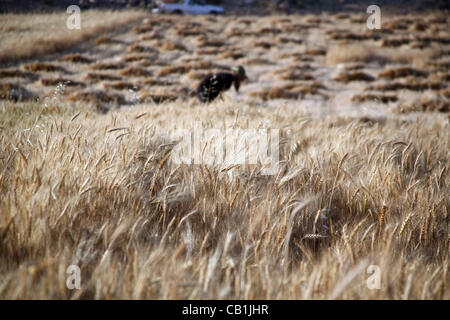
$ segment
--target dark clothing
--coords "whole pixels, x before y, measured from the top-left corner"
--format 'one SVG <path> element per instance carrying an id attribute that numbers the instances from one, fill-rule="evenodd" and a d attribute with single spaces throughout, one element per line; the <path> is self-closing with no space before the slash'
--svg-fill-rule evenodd
<path id="1" fill-rule="evenodd" d="M 201 102 L 210 102 L 214 100 L 221 92 L 229 89 L 235 79 L 235 75 L 231 73 L 227 73 L 218 73 L 209 75 L 201 82 L 197 88 L 197 96 Z M 237 91 L 239 86 L 236 87 L 237 81 L 235 85 Z"/>

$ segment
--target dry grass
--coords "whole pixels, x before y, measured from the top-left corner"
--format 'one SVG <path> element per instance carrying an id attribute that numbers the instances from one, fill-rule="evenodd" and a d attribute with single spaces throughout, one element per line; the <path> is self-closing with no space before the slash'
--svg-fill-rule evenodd
<path id="1" fill-rule="evenodd" d="M 0 273 L 3 279 L 0 294 L 2 298 L 105 299 L 112 298 L 157 299 L 449 299 L 448 276 L 448 180 L 449 125 L 445 117 L 435 115 L 415 121 L 399 122 L 390 120 L 334 118 L 308 119 L 296 111 L 266 109 L 235 116 L 231 105 L 220 103 L 211 108 L 200 107 L 182 108 L 176 103 L 161 106 L 137 108 L 130 112 L 119 111 L 103 115 L 76 109 L 65 115 L 61 111 L 42 118 L 36 127 L 20 121 L 1 135 L 0 168 L 0 210 L 5 213 L 0 216 Z M 176 127 L 191 126 L 196 119 L 209 119 L 199 124 L 204 128 L 255 128 L 263 121 L 269 121 L 281 128 L 280 168 L 273 177 L 259 174 L 260 166 L 252 168 L 217 165 L 177 165 L 171 157 L 175 150 L 166 134 Z M 82 269 L 81 290 L 66 290 L 66 267 L 74 263 Z M 379 266 L 382 278 L 380 290 L 370 290 L 366 285 L 367 267 L 372 264 Z M 5 106 L 1 119 L 12 117 L 16 106 Z M 34 104 L 27 110 L 45 110 Z"/>
<path id="2" fill-rule="evenodd" d="M 86 85 L 85 83 L 78 81 L 68 79 L 64 78 L 41 78 L 41 84 L 44 86 L 53 86 L 55 87 L 61 84 L 65 85 L 63 86 L 68 86 L 85 87 Z"/>
<path id="3" fill-rule="evenodd" d="M 154 86 L 171 86 L 177 82 L 175 82 L 166 80 L 151 78 L 153 77 L 148 77 L 143 80 L 139 82 L 143 84 L 141 85 Z"/>
<path id="4" fill-rule="evenodd" d="M 301 84 L 294 82 L 289 83 L 285 84 L 285 88 L 290 90 L 291 92 L 296 93 L 301 93 L 303 96 L 308 95 L 315 95 L 319 94 L 323 96 L 323 95 L 321 91 L 327 89 L 325 85 L 324 86 L 321 82 L 315 81 L 310 81 L 312 82 L 308 82 Z"/>
<path id="5" fill-rule="evenodd" d="M 333 17 L 334 19 L 341 20 L 345 20 L 350 19 L 350 15 L 347 13 L 337 13 L 339 14 L 335 14 Z"/>
<path id="6" fill-rule="evenodd" d="M 121 42 L 121 41 L 114 39 L 113 39 L 109 37 L 104 36 L 100 37 L 95 40 L 95 44 L 100 45 L 109 45 L 120 44 Z"/>
<path id="7" fill-rule="evenodd" d="M 217 39 L 208 39 L 208 37 L 204 36 L 200 36 L 197 40 L 197 46 L 201 48 L 208 47 L 212 47 L 221 48 L 226 46 L 226 44 L 224 41 Z"/>
<path id="8" fill-rule="evenodd" d="M 328 31 L 327 33 L 330 38 L 330 39 L 337 40 L 349 40 L 354 41 L 375 40 L 379 40 L 381 36 L 379 34 L 375 33 L 371 33 L 367 32 L 363 33 L 356 33 L 343 30 L 333 30 L 335 29 Z"/>
<path id="9" fill-rule="evenodd" d="M 346 62 L 357 63 L 359 62 L 364 63 L 368 63 L 375 62 L 384 63 L 389 60 L 389 57 L 380 53 L 376 47 L 370 47 L 365 45 L 355 44 L 350 45 L 340 45 L 332 47 L 328 50 L 326 58 L 328 65 L 335 65 L 341 63 L 348 63 Z"/>
<path id="10" fill-rule="evenodd" d="M 132 28 L 132 31 L 138 34 L 144 34 L 152 31 L 153 29 L 152 25 L 140 25 L 142 26 L 137 26 Z"/>
<path id="11" fill-rule="evenodd" d="M 314 78 L 310 73 L 306 73 L 300 70 L 293 68 L 289 69 L 284 69 L 274 71 L 274 74 L 276 74 L 278 79 L 282 80 L 299 81 L 305 81 L 314 80 Z"/>
<path id="12" fill-rule="evenodd" d="M 105 36 L 122 41 L 121 45 L 96 46 L 93 40 L 82 44 L 71 57 L 59 52 L 45 58 L 45 65 L 65 68 L 67 74 L 24 71 L 21 60 L 1 69 L 0 104 L 0 298 L 43 299 L 450 299 L 449 280 L 449 124 L 448 51 L 446 24 L 429 24 L 430 15 L 410 21 L 428 24 L 427 31 L 411 31 L 411 23 L 403 18 L 395 23 L 407 28 L 398 33 L 393 29 L 367 33 L 363 42 L 334 47 L 343 40 L 327 39 L 327 30 L 349 27 L 347 31 L 359 35 L 360 28 L 361 14 L 350 13 L 337 22 L 325 13 L 320 16 L 308 15 L 210 18 L 195 16 L 153 15 L 140 24 L 141 29 L 125 30 L 93 37 Z M 216 129 L 225 134 L 225 129 L 280 129 L 278 166 L 273 175 L 262 175 L 262 163 L 234 166 L 227 162 L 191 164 L 175 162 L 180 140 L 171 135 L 182 127 L 192 131 Z M 206 73 L 226 69 L 244 64 L 249 78 L 236 93 L 233 88 L 210 104 L 199 104 L 193 89 Z M 366 83 L 332 81 L 333 76 L 344 70 L 354 80 L 400 66 L 427 72 L 428 78 L 409 71 L 404 78 Z M 400 38 L 408 35 L 430 48 L 421 51 L 406 46 L 386 48 L 377 40 L 393 36 Z M 67 267 L 74 264 L 81 268 L 81 290 L 66 289 Z M 381 272 L 380 290 L 371 290 L 366 285 L 368 265 L 377 265 Z M 199 149 L 205 159 L 218 146 L 216 137 L 200 141 Z M 180 42 L 192 51 L 165 50 L 156 44 Z M 223 41 L 225 46 L 195 47 L 200 41 Z M 270 50 L 252 47 L 257 40 L 272 44 Z M 64 89 L 69 79 L 86 85 Z M 80 63 L 97 63 L 104 66 L 97 71 Z M 140 78 L 133 78 L 141 69 L 152 73 Z M 40 102 L 23 101 L 27 97 L 40 97 Z M 48 70 L 41 60 L 38 69 Z M 117 67 L 103 69 L 110 62 Z M 385 16 L 383 23 L 394 19 Z"/>
<path id="13" fill-rule="evenodd" d="M 37 78 L 36 75 L 31 72 L 26 72 L 13 68 L 10 68 L 6 69 L 0 69 L 0 78 L 18 78 L 33 79 Z"/>
<path id="14" fill-rule="evenodd" d="M 263 27 L 257 30 L 256 30 L 255 34 L 264 35 L 270 35 L 279 34 L 283 32 L 284 31 L 279 28 L 271 27 Z"/>
<path id="15" fill-rule="evenodd" d="M 229 70 L 229 67 L 222 66 L 216 63 L 206 60 L 196 60 L 198 61 L 193 61 L 189 64 L 189 68 L 193 70 L 204 70 L 211 71 L 215 69 L 225 69 Z"/>
<path id="16" fill-rule="evenodd" d="M 305 54 L 306 53 L 300 52 L 284 52 L 286 53 L 279 54 L 277 58 L 278 59 L 288 59 L 292 58 L 295 62 L 310 62 L 314 61 L 314 58 Z"/>
<path id="17" fill-rule="evenodd" d="M 58 65 L 51 63 L 44 63 L 37 61 L 36 62 L 24 65 L 24 69 L 27 71 L 34 72 L 58 72 L 67 73 L 66 69 Z"/>
<path id="18" fill-rule="evenodd" d="M 68 54 L 63 56 L 59 59 L 58 60 L 62 62 L 66 62 L 77 63 L 87 64 L 92 63 L 92 60 L 80 54 L 76 53 L 77 54 Z"/>
<path id="19" fill-rule="evenodd" d="M 247 94 L 249 96 L 255 98 L 259 98 L 263 100 L 280 99 L 298 99 L 298 94 L 291 92 L 285 88 L 283 87 L 272 87 L 268 89 L 262 89 L 258 91 L 252 91 Z"/>
<path id="20" fill-rule="evenodd" d="M 24 101 L 33 100 L 36 98 L 34 94 L 20 85 L 15 83 L 8 82 L 6 83 L 0 83 L 0 100 Z"/>
<path id="21" fill-rule="evenodd" d="M 131 54 L 123 56 L 121 60 L 124 62 L 137 62 L 135 61 L 144 62 L 146 61 L 151 62 L 155 60 L 156 55 L 152 54 L 148 54 L 144 53 L 145 54 Z"/>
<path id="22" fill-rule="evenodd" d="M 164 88 L 162 89 L 154 89 L 150 91 L 146 90 L 142 90 L 141 89 L 139 98 L 141 102 L 154 103 L 159 104 L 163 103 L 178 100 L 179 96 L 171 90 Z"/>
<path id="23" fill-rule="evenodd" d="M 184 64 L 182 65 L 175 65 L 171 66 L 163 67 L 158 70 L 157 70 L 156 74 L 161 77 L 164 76 L 174 74 L 180 74 L 187 73 L 190 69 L 191 71 L 191 66 L 189 65 Z"/>
<path id="24" fill-rule="evenodd" d="M 135 91 L 140 89 L 141 86 L 133 83 L 121 81 L 116 81 L 118 82 L 108 83 L 103 83 L 102 86 L 106 89 L 125 90 L 131 90 Z"/>
<path id="25" fill-rule="evenodd" d="M 435 61 L 431 62 L 431 66 L 432 64 L 436 69 L 437 70 L 444 72 L 448 72 L 450 69 L 450 60 L 446 60 L 448 61 Z"/>
<path id="26" fill-rule="evenodd" d="M 296 34 L 300 32 L 303 32 L 315 26 L 313 25 L 306 24 L 300 23 L 294 23 L 288 25 L 283 28 L 283 32 L 286 33 L 294 33 Z"/>
<path id="27" fill-rule="evenodd" d="M 307 49 L 304 53 L 306 54 L 304 55 L 317 56 L 325 56 L 327 53 L 326 49 L 320 48 L 315 48 L 311 49 Z"/>
<path id="28" fill-rule="evenodd" d="M 395 63 L 410 64 L 419 67 L 436 58 L 440 53 L 440 49 L 434 49 L 420 50 L 407 48 L 403 49 L 380 48 L 372 45 L 366 45 L 361 43 L 359 44 L 351 44 L 332 46 L 327 50 L 326 60 L 328 65 L 335 65 L 341 63 L 375 63 L 383 65 L 390 63 Z"/>
<path id="29" fill-rule="evenodd" d="M 202 71 L 190 70 L 185 76 L 186 80 L 195 81 L 197 82 L 198 81 L 202 80 L 211 73 L 208 71 Z"/>
<path id="30" fill-rule="evenodd" d="M 89 67 L 89 69 L 96 70 L 116 70 L 124 68 L 125 66 L 124 64 L 115 62 L 111 63 L 112 62 L 98 62 L 100 63 L 91 64 Z"/>
<path id="31" fill-rule="evenodd" d="M 164 37 L 161 33 L 157 32 L 152 32 L 144 34 L 138 38 L 142 41 L 146 41 L 159 40 L 163 39 Z"/>
<path id="32" fill-rule="evenodd" d="M 122 78 L 111 74 L 101 73 L 87 73 L 85 77 L 84 76 L 84 80 L 90 80 L 91 82 L 108 81 L 116 81 L 121 79 Z"/>
<path id="33" fill-rule="evenodd" d="M 413 102 L 402 104 L 393 109 L 397 112 L 401 113 L 420 112 L 435 112 L 450 113 L 450 98 L 443 95 L 434 95 L 436 94 L 431 95 L 427 94 L 422 96 L 421 98 Z"/>
<path id="34" fill-rule="evenodd" d="M 267 41 L 258 40 L 260 41 L 256 41 L 253 43 L 253 47 L 258 48 L 266 49 L 266 50 L 270 49 L 273 45 L 274 44 Z"/>
<path id="35" fill-rule="evenodd" d="M 187 47 L 181 42 L 175 41 L 165 41 L 163 42 L 158 44 L 158 46 L 161 50 L 168 51 L 172 51 L 176 50 L 181 51 L 188 51 Z"/>
<path id="36" fill-rule="evenodd" d="M 447 97 L 445 98 L 450 99 L 450 87 L 445 89 L 440 90 L 440 94 L 444 97 Z"/>
<path id="37" fill-rule="evenodd" d="M 129 67 L 119 71 L 119 74 L 122 76 L 133 77 L 142 77 L 151 76 L 152 74 L 152 72 L 143 68 L 137 67 Z"/>
<path id="38" fill-rule="evenodd" d="M 378 76 L 380 78 L 393 79 L 407 77 L 411 76 L 414 77 L 419 77 L 421 78 L 428 77 L 428 72 L 421 70 L 409 67 L 403 66 L 404 67 L 391 68 L 381 71 Z"/>
<path id="39" fill-rule="evenodd" d="M 243 52 L 239 50 L 227 50 L 219 55 L 223 58 L 225 59 L 232 58 L 230 59 L 236 60 L 240 59 L 246 56 L 247 55 Z M 201 54 L 203 52 L 198 52 L 198 54 Z"/>
<path id="40" fill-rule="evenodd" d="M 106 93 L 108 92 L 98 90 L 98 91 L 92 90 L 94 91 L 80 91 L 72 93 L 68 96 L 67 100 L 70 102 L 84 102 L 94 106 L 98 110 L 96 111 L 104 112 L 108 111 L 112 106 L 119 107 L 127 102 L 121 94 L 111 93 Z"/>
<path id="41" fill-rule="evenodd" d="M 89 10 L 83 13 L 82 26 L 81 30 L 69 30 L 66 26 L 67 15 L 58 13 L 48 14 L 27 14 L 25 20 L 21 14 L 3 14 L 0 20 L 0 64 L 19 59 L 35 58 L 43 55 L 62 51 L 70 48 L 80 43 L 96 37 L 101 33 L 117 29 L 118 26 L 132 23 L 145 17 L 145 12 L 132 10 L 120 11 L 109 11 Z"/>
<path id="42" fill-rule="evenodd" d="M 191 28 L 181 29 L 179 29 L 175 32 L 179 35 L 183 37 L 188 37 L 206 35 L 204 34 L 208 31 L 204 29 L 204 28 L 196 26 L 195 26 Z"/>
<path id="43" fill-rule="evenodd" d="M 398 47 L 403 45 L 408 44 L 412 41 L 411 40 L 410 38 L 394 38 L 392 39 L 383 39 L 381 42 L 381 46 L 386 47 Z"/>
<path id="44" fill-rule="evenodd" d="M 137 44 L 133 44 L 135 45 L 130 46 L 127 51 L 129 53 L 158 53 L 158 50 L 154 48 L 146 46 L 144 46 Z"/>
<path id="45" fill-rule="evenodd" d="M 366 89 L 368 90 L 387 91 L 408 90 L 415 91 L 434 90 L 438 90 L 446 88 L 445 84 L 440 82 L 422 81 L 412 80 L 410 79 L 404 82 L 394 82 L 378 83 L 371 86 Z"/>
<path id="46" fill-rule="evenodd" d="M 248 58 L 243 61 L 245 65 L 245 66 L 249 66 L 266 65 L 271 65 L 275 64 L 272 60 L 261 58 Z"/>
<path id="47" fill-rule="evenodd" d="M 222 48 L 210 47 L 205 47 L 207 48 L 203 48 L 195 50 L 196 55 L 212 55 L 217 56 L 224 53 Z"/>
<path id="48" fill-rule="evenodd" d="M 281 37 L 277 37 L 276 40 L 278 43 L 285 44 L 293 43 L 294 44 L 302 44 L 303 42 L 303 40 L 299 38 L 286 37 L 280 36 Z"/>

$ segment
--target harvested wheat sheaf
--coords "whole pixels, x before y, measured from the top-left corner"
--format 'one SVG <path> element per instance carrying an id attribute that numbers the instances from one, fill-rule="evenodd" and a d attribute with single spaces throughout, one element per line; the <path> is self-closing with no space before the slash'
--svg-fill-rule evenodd
<path id="1" fill-rule="evenodd" d="M 87 73 L 84 79 L 89 80 L 93 82 L 104 81 L 116 81 L 122 79 L 119 77 L 114 75 L 103 73 Z"/>
<path id="2" fill-rule="evenodd" d="M 410 76 L 417 77 L 426 77 L 428 76 L 428 72 L 421 70 L 405 66 L 406 67 L 403 67 L 393 68 L 387 69 L 379 73 L 378 77 L 380 78 L 393 79 L 406 77 Z"/>
<path id="3" fill-rule="evenodd" d="M 75 92 L 69 95 L 67 101 L 77 102 L 84 101 L 92 104 L 101 111 L 106 111 L 109 109 L 103 104 L 111 104 L 117 106 L 123 105 L 127 102 L 121 94 L 111 93 L 107 93 L 103 91 L 81 91 L 79 92 Z"/>
<path id="4" fill-rule="evenodd" d="M 67 73 L 67 71 L 62 67 L 61 66 L 50 63 L 44 63 L 36 61 L 35 63 L 29 64 L 24 65 L 24 69 L 27 71 L 34 72 L 58 72 Z"/>
<path id="5" fill-rule="evenodd" d="M 87 64 L 92 63 L 92 60 L 82 55 L 77 53 L 78 54 L 69 54 L 65 55 L 58 59 L 59 61 L 63 62 L 67 62 L 78 63 Z"/>
<path id="6" fill-rule="evenodd" d="M 20 85 L 15 83 L 0 83 L 0 100 L 24 101 L 34 100 L 36 98 L 35 94 L 34 94 Z"/>
<path id="7" fill-rule="evenodd" d="M 101 36 L 103 37 L 100 37 L 95 40 L 95 44 L 100 45 L 109 45 L 120 44 L 121 42 L 121 41 L 114 39 L 113 39 L 109 37 Z"/>
<path id="8" fill-rule="evenodd" d="M 137 84 L 128 82 L 120 81 L 116 81 L 118 82 L 108 83 L 104 83 L 102 84 L 105 89 L 125 90 L 131 90 L 136 91 L 134 90 L 139 90 L 141 86 Z"/>
<path id="9" fill-rule="evenodd" d="M 112 62 L 98 62 L 100 63 L 91 64 L 89 67 L 90 69 L 95 70 L 116 70 L 124 68 L 125 65 L 120 63 Z"/>
<path id="10" fill-rule="evenodd" d="M 178 99 L 180 97 L 179 96 L 168 91 L 164 92 L 155 92 L 149 91 L 151 92 L 144 90 L 143 92 L 141 89 L 139 100 L 142 102 L 147 102 L 159 104 L 166 102 L 174 101 Z"/>
<path id="11" fill-rule="evenodd" d="M 360 81 L 371 82 L 375 80 L 376 79 L 372 76 L 366 73 L 359 71 L 355 71 L 353 72 L 343 72 L 338 75 L 334 80 L 346 83 L 354 81 Z"/>
<path id="12" fill-rule="evenodd" d="M 449 97 L 446 97 L 438 95 L 428 96 L 430 95 L 424 95 L 419 99 L 413 102 L 405 104 L 402 104 L 396 107 L 395 110 L 400 113 L 421 112 L 435 112 L 450 113 L 450 101 Z"/>
<path id="13" fill-rule="evenodd" d="M 151 76 L 152 74 L 152 72 L 143 68 L 137 67 L 129 67 L 119 71 L 119 75 L 123 76 L 132 77 L 142 77 Z"/>
<path id="14" fill-rule="evenodd" d="M 55 87 L 59 85 L 69 86 L 69 87 L 73 86 L 84 87 L 87 85 L 85 83 L 77 81 L 64 78 L 41 78 L 41 84 L 45 86 L 51 86 Z"/>
<path id="15" fill-rule="evenodd" d="M 156 74 L 159 76 L 164 76 L 174 74 L 180 74 L 187 73 L 192 68 L 188 65 L 180 65 L 178 66 L 169 66 L 161 68 L 158 70 L 157 70 Z"/>
<path id="16" fill-rule="evenodd" d="M 394 102 L 398 100 L 398 97 L 394 95 L 382 94 L 368 93 L 364 93 L 366 94 L 359 94 L 355 95 L 352 97 L 352 101 L 361 103 L 362 102 L 370 101 L 383 103 Z"/>
<path id="17" fill-rule="evenodd" d="M 297 99 L 299 95 L 289 91 L 284 88 L 280 87 L 273 87 L 267 90 L 253 91 L 248 93 L 248 96 L 253 97 L 259 98 L 263 100 L 280 99 Z"/>
<path id="18" fill-rule="evenodd" d="M 32 79 L 36 79 L 37 77 L 36 75 L 30 72 L 26 72 L 13 68 L 9 68 L 7 69 L 0 69 L 0 78 L 19 78 Z"/>

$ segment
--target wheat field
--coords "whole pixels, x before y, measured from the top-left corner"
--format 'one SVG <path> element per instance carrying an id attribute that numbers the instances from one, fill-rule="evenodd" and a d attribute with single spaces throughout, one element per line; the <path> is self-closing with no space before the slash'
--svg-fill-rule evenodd
<path id="1" fill-rule="evenodd" d="M 40 100 L 0 100 L 0 298 L 5 299 L 450 299 L 449 254 L 449 172 L 450 128 L 448 111 L 432 109 L 398 112 L 370 103 L 371 113 L 357 104 L 346 112 L 315 112 L 293 105 L 297 100 L 264 93 L 267 104 L 253 101 L 256 84 L 251 82 L 249 89 L 240 95 L 232 93 L 208 105 L 199 104 L 195 98 L 142 102 L 101 111 L 96 101 L 66 98 L 64 85 L 53 86 L 51 93 L 43 92 Z M 262 175 L 262 165 L 179 164 L 171 158 L 177 143 L 170 134 L 178 128 L 202 129 L 279 129 L 279 165 L 275 175 Z M 108 94 L 126 78 L 125 68 L 136 67 L 148 78 L 146 71 L 154 76 L 153 81 L 166 81 L 167 64 L 144 66 L 128 65 L 125 59 L 118 68 L 88 54 L 97 51 L 89 48 L 81 54 L 93 60 L 89 70 L 106 70 L 117 79 L 87 77 L 74 78 L 86 88 L 101 84 Z M 257 63 L 269 65 L 278 52 L 263 56 L 258 46 L 245 53 L 247 64 L 256 63 L 253 80 L 263 79 L 267 70 Z M 70 290 L 66 284 L 69 265 L 79 266 L 81 273 L 80 289 Z M 331 51 L 312 55 L 332 66 L 347 58 Z M 42 89 L 42 72 L 29 67 L 20 72 L 37 72 L 39 78 L 24 83 L 36 92 Z M 381 278 L 377 289 L 367 285 L 375 266 Z M 174 46 L 185 62 L 189 44 Z M 75 74 L 72 67 L 64 67 L 58 76 Z M 324 105 L 345 103 L 339 100 L 321 100 Z M 434 59 L 432 51 L 422 51 L 424 59 Z M 54 66 L 60 66 L 60 55 L 52 56 Z M 139 78 L 129 86 L 141 85 L 145 78 Z M 114 40 L 114 36 L 108 35 L 97 43 Z M 131 55 L 142 49 L 134 43 Z M 423 79 L 422 72 L 408 71 Z M 393 64 L 399 61 L 396 57 L 388 56 Z M 185 68 L 186 77 L 196 77 Z M 120 33 L 116 41 L 126 41 Z M 415 56 L 405 62 L 413 65 Z M 427 87 L 427 94 L 437 93 Z M 271 22 L 281 18 L 267 17 Z"/>

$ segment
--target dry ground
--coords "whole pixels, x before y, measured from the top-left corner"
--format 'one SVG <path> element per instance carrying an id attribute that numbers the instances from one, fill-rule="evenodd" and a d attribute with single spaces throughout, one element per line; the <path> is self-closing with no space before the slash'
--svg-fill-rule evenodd
<path id="1" fill-rule="evenodd" d="M 226 17 L 188 17 L 152 16 L 78 44 L 69 51 L 58 51 L 35 59 L 11 61 L 0 69 L 0 193 L 0 298 L 259 299 L 449 299 L 449 92 L 449 18 L 436 13 L 406 16 L 387 16 L 381 31 L 366 31 L 364 16 L 349 14 L 310 16 Z M 280 169 L 273 175 L 261 175 L 261 165 L 247 166 L 177 164 L 171 156 L 176 145 L 170 137 L 176 128 L 194 129 L 196 124 L 205 129 L 280 129 Z M 244 65 L 250 78 L 239 93 L 227 92 L 223 100 L 202 106 L 190 95 L 197 82 L 207 71 L 228 69 L 237 64 Z M 66 289 L 66 268 L 73 263 L 81 268 L 81 290 Z M 370 290 L 366 284 L 368 266 L 377 264 L 381 272 L 380 290 Z"/>
<path id="2" fill-rule="evenodd" d="M 408 113 L 412 111 L 449 111 L 450 22 L 445 14 L 396 16 L 383 13 L 382 30 L 367 30 L 364 15 L 354 14 L 250 17 L 226 17 L 154 16 L 137 11 L 115 12 L 89 11 L 82 15 L 82 30 L 70 31 L 64 26 L 67 15 L 55 14 L 39 20 L 39 15 L 7 15 L 0 26 L 4 31 L 1 52 L 5 61 L 22 57 L 39 57 L 40 53 L 55 52 L 44 57 L 12 62 L 0 69 L 0 98 L 29 101 L 44 100 L 53 95 L 58 84 L 65 84 L 64 95 L 68 101 L 88 101 L 104 112 L 115 107 L 148 103 L 158 103 L 168 100 L 189 100 L 200 78 L 214 70 L 226 70 L 238 64 L 245 66 L 250 79 L 242 88 L 240 94 L 228 93 L 228 98 L 255 106 L 275 107 L 282 104 L 316 114 L 359 115 L 377 116 L 392 113 Z M 111 30 L 108 35 L 99 32 Z M 48 21 L 39 25 L 40 20 Z"/>
<path id="3" fill-rule="evenodd" d="M 44 14 L 3 14 L 0 23 L 0 63 L 12 62 L 18 59 L 31 58 L 45 54 L 63 51 L 92 38 L 101 33 L 116 29 L 118 25 L 125 25 L 143 19 L 145 12 L 134 10 L 123 11 L 121 12 L 92 10 L 83 12 L 81 29 L 69 30 L 66 26 L 67 14 L 56 13 L 43 15 Z"/>

